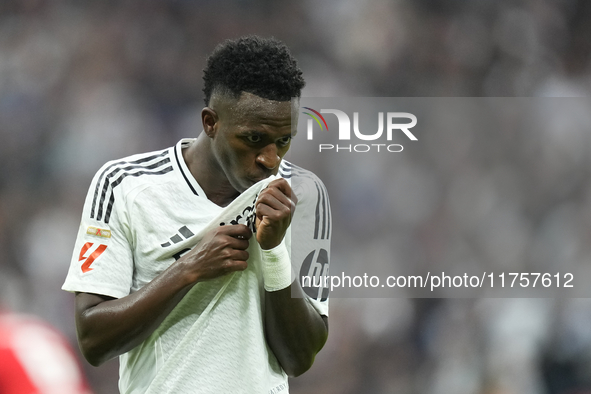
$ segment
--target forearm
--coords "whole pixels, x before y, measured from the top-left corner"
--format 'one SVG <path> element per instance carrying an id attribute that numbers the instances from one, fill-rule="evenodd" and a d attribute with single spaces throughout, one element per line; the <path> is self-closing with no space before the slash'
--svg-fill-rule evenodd
<path id="1" fill-rule="evenodd" d="M 290 286 L 282 290 L 265 293 L 265 321 L 267 341 L 281 365 L 289 376 L 299 376 L 310 368 L 316 355 L 321 349 L 326 341 L 328 334 L 328 328 L 325 319 L 306 301 L 305 296 L 297 281 Z M 293 291 L 297 293 L 292 298 L 292 289 L 296 285 Z"/>
<path id="2" fill-rule="evenodd" d="M 249 240 L 253 233 L 244 225 L 228 225 L 218 227 L 204 235 L 198 244 L 140 290 L 120 299 L 115 299 L 94 294 L 78 293 L 76 297 L 76 319 L 79 344 L 84 355 L 91 364 L 98 365 L 111 358 L 124 353 L 137 346 L 152 334 L 195 283 L 219 277 L 232 272 L 246 269 L 247 265 Z"/>
<path id="3" fill-rule="evenodd" d="M 122 354 L 137 346 L 152 334 L 170 312 L 190 289 L 193 285 L 185 279 L 180 265 L 174 264 L 140 290 L 120 299 L 115 299 L 92 294 L 82 293 L 77 294 L 77 327 L 79 344 L 83 354 L 91 364 L 97 366 L 112 358 Z"/>

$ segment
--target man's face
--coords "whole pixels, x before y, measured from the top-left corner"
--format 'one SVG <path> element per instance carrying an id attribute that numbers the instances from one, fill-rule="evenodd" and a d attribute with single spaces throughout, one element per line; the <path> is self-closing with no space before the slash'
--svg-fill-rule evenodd
<path id="1" fill-rule="evenodd" d="M 238 100 L 223 96 L 211 99 L 210 105 L 217 115 L 217 121 L 213 127 L 214 131 L 211 135 L 215 166 L 222 170 L 232 187 L 241 193 L 257 182 L 271 175 L 277 174 L 280 162 L 289 149 L 292 136 L 294 136 L 296 127 L 292 128 L 291 115 L 292 107 L 290 101 L 276 101 L 265 99 L 250 93 L 243 92 Z"/>

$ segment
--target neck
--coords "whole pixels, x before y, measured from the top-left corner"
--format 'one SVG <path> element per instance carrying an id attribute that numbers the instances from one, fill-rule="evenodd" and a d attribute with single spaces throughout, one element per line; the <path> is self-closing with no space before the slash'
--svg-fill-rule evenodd
<path id="1" fill-rule="evenodd" d="M 192 175 L 200 185 L 209 200 L 220 206 L 226 206 L 237 197 L 240 193 L 232 187 L 223 171 L 217 163 L 211 151 L 210 140 L 204 133 L 201 133 L 195 142 L 183 151 L 183 157 Z"/>

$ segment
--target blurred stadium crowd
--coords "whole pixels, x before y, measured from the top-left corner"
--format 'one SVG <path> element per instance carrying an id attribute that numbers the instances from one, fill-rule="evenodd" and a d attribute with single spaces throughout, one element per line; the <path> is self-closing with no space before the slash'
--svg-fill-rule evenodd
<path id="1" fill-rule="evenodd" d="M 77 1 L 5 0 L 0 3 L 0 303 L 12 310 L 40 315 L 75 343 L 73 296 L 60 290 L 68 268 L 86 190 L 95 171 L 106 161 L 134 153 L 164 148 L 201 132 L 202 74 L 206 55 L 222 40 L 246 34 L 272 35 L 286 42 L 298 59 L 307 81 L 303 96 L 588 96 L 591 88 L 591 2 L 584 0 L 331 0 L 321 1 L 225 0 Z M 321 173 L 331 195 L 333 218 L 345 216 L 352 227 L 364 230 L 333 239 L 333 264 L 351 263 L 356 243 L 372 243 L 372 220 L 380 220 L 379 205 L 392 204 L 390 243 L 375 246 L 385 258 L 436 266 L 439 259 L 470 261 L 491 260 L 521 265 L 532 259 L 557 262 L 591 261 L 591 184 L 588 180 L 591 163 L 591 121 L 587 105 L 576 119 L 570 117 L 539 136 L 499 131 L 499 135 L 461 135 L 421 148 L 421 155 L 405 166 L 374 171 L 363 170 L 344 181 Z M 331 299 L 331 336 L 311 372 L 291 381 L 292 393 L 562 394 L 591 393 L 591 299 L 401 299 Z M 117 361 L 86 370 L 95 394 L 115 392 Z"/>

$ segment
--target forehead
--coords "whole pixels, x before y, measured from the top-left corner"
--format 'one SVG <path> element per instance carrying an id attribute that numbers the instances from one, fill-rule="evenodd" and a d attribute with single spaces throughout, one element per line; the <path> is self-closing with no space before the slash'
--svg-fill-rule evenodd
<path id="1" fill-rule="evenodd" d="M 214 108 L 220 117 L 220 120 L 228 123 L 245 125 L 254 123 L 265 124 L 278 127 L 283 127 L 291 125 L 292 110 L 293 110 L 291 101 L 277 101 L 266 99 L 251 93 L 243 92 L 238 99 L 226 97 L 222 97 L 216 98 L 212 104 Z"/>

